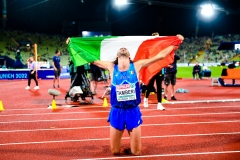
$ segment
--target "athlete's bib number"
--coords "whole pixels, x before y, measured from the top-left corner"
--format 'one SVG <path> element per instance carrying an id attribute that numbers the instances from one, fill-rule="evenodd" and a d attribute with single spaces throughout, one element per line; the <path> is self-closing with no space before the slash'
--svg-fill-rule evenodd
<path id="1" fill-rule="evenodd" d="M 120 101 L 135 100 L 136 100 L 135 84 L 124 84 L 120 85 L 117 85 L 116 88 L 117 100 Z"/>

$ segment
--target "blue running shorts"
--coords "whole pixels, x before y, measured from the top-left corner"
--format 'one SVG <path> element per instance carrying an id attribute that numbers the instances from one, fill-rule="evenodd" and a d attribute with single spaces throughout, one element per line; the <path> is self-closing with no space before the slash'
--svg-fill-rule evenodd
<path id="1" fill-rule="evenodd" d="M 142 114 L 141 114 L 139 106 L 132 108 L 123 108 L 111 107 L 111 109 L 109 115 L 108 122 L 110 122 L 110 125 L 116 129 L 120 130 L 121 131 L 125 129 L 125 128 L 129 131 L 137 127 L 141 124 L 142 124 L 142 117 L 141 119 Z"/>

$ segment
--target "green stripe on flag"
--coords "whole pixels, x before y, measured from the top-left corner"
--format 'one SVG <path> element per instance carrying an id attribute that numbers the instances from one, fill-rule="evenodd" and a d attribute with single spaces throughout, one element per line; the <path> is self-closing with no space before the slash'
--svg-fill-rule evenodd
<path id="1" fill-rule="evenodd" d="M 68 51 L 69 49 L 71 59 L 75 65 L 76 66 L 81 66 L 88 63 L 98 60 L 100 60 L 100 54 L 101 42 L 106 39 L 111 38 L 117 38 L 115 37 L 110 36 L 108 37 L 83 37 L 71 38 L 68 47 Z"/>

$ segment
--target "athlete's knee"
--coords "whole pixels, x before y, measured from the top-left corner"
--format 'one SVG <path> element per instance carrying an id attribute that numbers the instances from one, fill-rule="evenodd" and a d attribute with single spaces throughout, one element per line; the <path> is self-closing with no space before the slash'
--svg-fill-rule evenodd
<path id="1" fill-rule="evenodd" d="M 133 146 L 131 146 L 131 151 L 132 155 L 136 155 L 134 156 L 140 155 L 141 151 L 141 143 L 138 144 Z"/>
<path id="2" fill-rule="evenodd" d="M 111 151 L 113 155 L 120 155 L 120 149 L 116 148 L 111 148 Z"/>
<path id="3" fill-rule="evenodd" d="M 135 148 L 137 149 L 131 149 L 132 155 L 138 156 L 139 154 L 140 156 L 141 150 L 140 148 Z"/>

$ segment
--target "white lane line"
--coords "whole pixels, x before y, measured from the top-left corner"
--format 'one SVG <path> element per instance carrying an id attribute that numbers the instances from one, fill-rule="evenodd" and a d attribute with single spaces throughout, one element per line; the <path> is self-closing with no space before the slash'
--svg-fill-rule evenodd
<path id="1" fill-rule="evenodd" d="M 0 115 L 0 117 L 4 117 L 17 116 L 34 116 L 49 115 L 60 115 L 75 114 L 84 114 L 99 113 L 109 113 L 109 109 L 108 111 L 91 111 L 87 112 L 89 111 L 77 112 L 68 112 L 54 113 L 44 113 L 30 114 L 12 114 L 4 115 Z"/>
<path id="2" fill-rule="evenodd" d="M 111 139 L 109 138 L 99 138 L 97 139 L 85 139 L 69 140 L 65 140 L 47 141 L 29 142 L 22 142 L 4 143 L 0 144 L 0 146 L 20 145 L 38 144 L 42 144 L 57 143 L 62 143 L 77 142 L 81 142 L 98 141 L 108 141 Z M 198 134 L 191 134 L 175 135 L 171 135 L 153 136 L 144 136 L 140 138 L 144 139 L 159 138 L 165 138 L 182 137 L 191 137 L 208 136 L 214 136 L 231 135 L 239 135 L 240 133 L 240 132 L 227 132 L 223 133 L 223 132 L 221 133 L 216 133 Z M 122 139 L 131 139 L 128 137 L 122 137 Z"/>
<path id="3" fill-rule="evenodd" d="M 103 111 L 90 111 L 74 112 L 68 112 L 52 113 L 44 113 L 28 114 L 12 114 L 0 115 L 0 117 L 4 117 L 17 116 L 33 116 L 50 115 L 61 115 L 74 114 L 78 114 L 95 113 L 109 113 L 109 110 L 105 110 Z M 171 108 L 167 108 L 168 111 L 177 110 L 191 110 L 208 109 L 213 109 L 226 108 L 230 109 L 228 108 L 239 108 L 239 106 L 217 106 L 213 107 L 187 107 Z M 143 111 L 148 111 L 153 110 L 153 111 L 157 109 L 144 109 L 140 108 L 142 112 Z"/>
<path id="4" fill-rule="evenodd" d="M 213 102 L 235 102 L 240 101 L 240 99 L 225 99 L 223 100 L 204 100 L 188 101 L 182 101 L 163 103 L 164 104 L 178 104 L 191 103 L 189 104 L 193 103 L 197 103 L 208 102 L 206 103 Z M 50 103 L 50 100 L 48 104 L 46 104 L 46 108 L 30 108 L 16 109 L 18 108 L 14 109 L 10 109 L 10 108 L 6 110 L 6 107 L 5 110 L 8 111 L 22 111 L 27 110 L 25 111 L 30 110 L 30 111 L 33 110 L 49 110 L 49 108 L 47 107 Z M 85 107 L 86 105 L 73 105 L 75 104 L 71 105 L 72 106 L 80 106 L 78 107 L 72 107 L 69 109 L 86 109 L 90 108 L 88 109 L 99 108 L 103 108 L 103 106 L 96 105 L 96 107 L 94 104 L 90 105 L 87 106 L 91 106 L 89 107 Z M 70 104 L 61 104 L 60 108 L 68 109 Z M 33 104 L 36 105 L 44 105 L 42 104 Z M 155 104 L 148 104 L 151 105 L 157 105 Z M 143 106 L 143 104 L 140 104 L 140 106 Z M 62 107 L 65 105 L 67 107 Z M 58 100 L 55 102 L 58 103 Z"/>
<path id="5" fill-rule="evenodd" d="M 229 154 L 240 153 L 239 149 L 234 151 L 227 151 L 211 152 L 196 152 L 184 153 L 168 154 L 152 155 L 147 155 L 143 156 L 145 155 L 139 156 L 128 156 L 120 157 L 122 156 L 116 157 L 118 156 L 113 157 L 101 158 L 91 158 L 83 159 L 81 158 L 81 160 L 104 160 L 119 159 L 134 159 L 147 158 L 164 157 L 177 157 L 181 156 L 183 159 L 183 156 L 193 156 L 204 155 L 208 155 L 225 154 Z M 80 159 L 72 159 L 75 160 L 80 160 Z M 190 157 L 185 157 L 188 158 Z"/>
<path id="6" fill-rule="evenodd" d="M 240 99 L 223 99 L 219 100 L 201 100 L 187 101 L 173 101 L 175 102 L 171 101 L 164 103 L 162 104 L 176 104 L 191 103 L 207 103 L 222 102 L 236 102 L 240 101 Z"/>
<path id="7" fill-rule="evenodd" d="M 4 124 L 17 123 L 27 123 L 44 122 L 54 122 L 67 121 L 71 121 L 88 120 L 102 120 L 102 119 L 106 120 L 109 118 L 107 117 L 103 117 L 101 118 L 87 118 L 71 119 L 60 119 L 44 120 L 40 120 L 24 121 L 13 121 L 3 122 L 5 121 L 0 122 L 0 124 Z M 142 118 L 148 118 L 165 117 L 177 117 L 192 116 L 196 116 L 213 115 L 224 115 L 228 114 L 226 115 L 235 114 L 240 114 L 240 112 L 225 112 L 223 113 L 207 113 L 191 114 L 177 114 L 169 115 L 171 114 L 161 115 L 156 115 L 146 116 L 142 116 Z"/>
<path id="8" fill-rule="evenodd" d="M 109 128 L 109 126 L 94 126 L 90 127 L 81 127 L 65 128 L 50 128 L 38 129 L 34 129 L 18 130 L 4 130 L 0 131 L 0 133 L 4 133 L 21 132 L 28 132 L 45 131 L 56 131 L 69 130 L 73 130 L 90 129 L 97 129 L 97 128 L 101 129 L 105 128 Z M 188 122 L 176 123 L 172 123 L 156 124 L 144 124 L 140 125 L 143 127 L 156 126 L 164 126 L 181 125 L 189 125 L 206 124 L 211 124 L 228 123 L 240 123 L 240 120 L 234 120 L 232 121 L 219 121 L 203 122 Z"/>
<path id="9" fill-rule="evenodd" d="M 77 107 L 70 107 L 72 108 L 66 107 L 59 106 L 59 109 L 72 109 L 70 110 L 75 109 L 88 109 L 101 108 L 105 108 L 102 106 L 92 104 L 91 106 L 89 105 L 71 105 L 72 106 L 79 106 Z M 48 110 L 49 112 L 50 108 L 47 107 L 52 103 L 50 102 L 50 100 L 48 104 L 45 104 L 46 107 L 44 108 L 29 108 L 15 109 L 5 108 L 5 112 L 8 111 L 30 111 L 35 110 L 33 111 L 40 110 Z M 34 105 L 39 105 L 43 106 L 44 104 L 31 104 Z M 69 106 L 70 104 L 65 104 L 67 105 L 65 106 Z M 58 100 L 56 103 L 58 104 Z M 89 106 L 91 107 L 85 107 L 88 106 Z M 61 105 L 66 105 L 62 104 Z"/>

